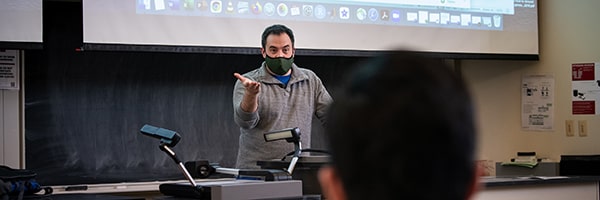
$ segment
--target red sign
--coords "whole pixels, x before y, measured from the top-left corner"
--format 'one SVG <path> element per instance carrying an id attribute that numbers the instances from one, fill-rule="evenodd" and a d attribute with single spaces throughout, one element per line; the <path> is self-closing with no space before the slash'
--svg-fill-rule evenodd
<path id="1" fill-rule="evenodd" d="M 589 114 L 593 115 L 596 114 L 595 111 L 595 101 L 572 101 L 572 114 Z"/>
<path id="2" fill-rule="evenodd" d="M 572 64 L 572 81 L 588 81 L 595 80 L 595 64 L 593 63 L 579 63 L 577 64 Z"/>

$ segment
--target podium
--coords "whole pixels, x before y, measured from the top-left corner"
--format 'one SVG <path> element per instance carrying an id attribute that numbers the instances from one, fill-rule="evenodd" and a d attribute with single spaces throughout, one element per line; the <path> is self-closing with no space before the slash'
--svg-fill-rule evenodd
<path id="1" fill-rule="evenodd" d="M 206 180 L 198 182 L 198 186 L 202 187 L 202 190 L 195 190 L 193 186 L 187 182 L 163 184 L 160 185 L 160 192 L 165 195 L 174 197 L 211 200 L 232 200 L 255 199 L 281 199 L 302 197 L 302 188 L 301 181 L 296 180 L 282 181 L 241 180 L 231 179 L 233 180 L 216 180 L 214 181 Z"/>

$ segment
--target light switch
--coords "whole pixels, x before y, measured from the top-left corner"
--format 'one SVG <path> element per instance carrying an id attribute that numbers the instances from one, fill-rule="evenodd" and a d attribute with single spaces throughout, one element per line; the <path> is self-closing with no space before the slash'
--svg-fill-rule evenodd
<path id="1" fill-rule="evenodd" d="M 570 137 L 574 136 L 574 124 L 573 120 L 566 120 L 565 123 L 565 128 L 566 134 L 569 138 Z"/>
<path id="2" fill-rule="evenodd" d="M 587 120 L 579 120 L 578 123 L 579 136 L 582 137 L 584 137 L 588 135 L 588 133 Z"/>

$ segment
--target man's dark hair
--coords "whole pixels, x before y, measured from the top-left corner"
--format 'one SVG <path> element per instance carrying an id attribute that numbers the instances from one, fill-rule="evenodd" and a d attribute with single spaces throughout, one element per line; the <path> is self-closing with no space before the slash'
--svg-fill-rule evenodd
<path id="1" fill-rule="evenodd" d="M 340 177 L 349 199 L 418 199 L 439 200 L 443 199 L 464 200 L 474 179 L 475 169 L 475 130 L 471 99 L 466 86 L 456 73 L 440 59 L 429 58 L 418 53 L 406 51 L 395 51 L 369 60 L 358 67 L 334 97 L 335 101 L 331 108 L 327 128 L 328 147 L 332 154 L 332 165 Z"/>
<path id="2" fill-rule="evenodd" d="M 289 37 L 292 43 L 292 47 L 294 47 L 295 42 L 294 35 L 292 31 L 292 30 L 285 26 L 280 24 L 276 24 L 268 27 L 263 31 L 262 38 L 261 43 L 262 41 L 262 48 L 266 48 L 266 41 L 268 36 L 273 34 L 275 35 L 279 35 L 283 33 L 286 33 Z"/>

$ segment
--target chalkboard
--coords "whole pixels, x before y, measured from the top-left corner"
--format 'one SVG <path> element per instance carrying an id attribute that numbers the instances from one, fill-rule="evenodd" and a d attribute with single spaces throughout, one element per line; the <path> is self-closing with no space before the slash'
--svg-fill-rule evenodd
<path id="1" fill-rule="evenodd" d="M 235 78 L 231 75 L 236 68 L 223 66 L 206 66 L 203 56 L 181 54 L 115 53 L 83 52 L 71 58 L 81 62 L 62 63 L 47 66 L 45 80 L 40 77 L 26 77 L 27 84 L 26 107 L 26 140 L 27 167 L 35 169 L 40 172 L 40 181 L 44 180 L 45 172 L 62 175 L 60 179 L 47 180 L 47 184 L 57 184 L 70 181 L 70 179 L 90 179 L 73 181 L 97 182 L 120 182 L 132 179 L 149 179 L 181 177 L 181 173 L 173 161 L 158 148 L 159 140 L 139 134 L 139 130 L 145 123 L 173 130 L 182 136 L 180 143 L 173 148 L 182 160 L 192 160 L 205 159 L 215 162 L 220 162 L 224 166 L 233 166 L 237 152 L 238 129 L 233 122 L 231 96 Z M 239 60 L 220 55 L 213 55 L 212 59 Z M 247 63 L 258 63 L 257 59 L 248 58 Z"/>
<path id="2" fill-rule="evenodd" d="M 259 66 L 263 59 L 258 53 L 254 55 L 142 52 L 75 51 L 81 44 L 81 19 L 72 16 L 80 16 L 80 3 L 58 2 L 44 3 L 44 50 L 26 50 L 25 63 L 25 132 L 26 168 L 38 172 L 37 180 L 43 185 L 59 185 L 133 182 L 163 180 L 181 180 L 185 178 L 175 163 L 158 148 L 159 143 L 157 139 L 143 135 L 138 131 L 145 123 L 179 132 L 182 139 L 173 149 L 182 161 L 207 160 L 225 167 L 234 167 L 238 146 L 239 129 L 233 121 L 232 91 L 235 80 L 232 74 L 236 72 L 247 72 Z M 334 91 L 341 79 L 343 73 L 362 58 L 358 57 L 307 57 L 296 57 L 297 64 L 315 71 L 321 78 L 330 92 Z M 312 148 L 324 149 L 321 125 L 314 120 Z"/>

